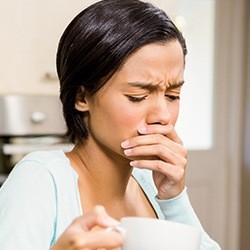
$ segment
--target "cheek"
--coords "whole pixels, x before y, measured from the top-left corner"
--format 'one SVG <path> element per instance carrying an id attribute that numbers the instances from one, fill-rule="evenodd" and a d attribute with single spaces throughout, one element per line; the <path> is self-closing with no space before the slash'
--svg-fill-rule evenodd
<path id="1" fill-rule="evenodd" d="M 138 110 L 134 110 L 130 108 L 126 107 L 127 108 L 122 107 L 118 113 L 116 113 L 116 117 L 113 117 L 118 125 L 116 126 L 124 130 L 122 131 L 127 131 L 134 134 L 136 132 L 137 134 L 137 130 L 138 128 L 141 124 L 143 120 L 142 113 L 143 112 L 138 112 Z"/>
<path id="2" fill-rule="evenodd" d="M 171 105 L 171 107 L 169 109 L 170 115 L 171 113 L 171 118 L 170 123 L 173 125 L 175 125 L 177 121 L 179 114 L 179 103 L 175 105 Z"/>
<path id="3" fill-rule="evenodd" d="M 103 145 L 115 152 L 124 155 L 123 150 L 120 145 L 124 141 L 135 136 L 137 136 L 138 132 L 138 128 L 141 124 L 140 120 L 138 116 L 137 112 L 133 112 L 134 110 L 130 108 L 119 105 L 115 105 L 107 107 L 106 105 L 106 109 L 102 109 L 98 114 L 95 114 L 95 118 L 92 117 L 90 124 L 92 137 L 93 137 Z"/>
<path id="4" fill-rule="evenodd" d="M 119 140 L 124 140 L 137 135 L 138 126 L 142 126 L 143 120 L 143 111 L 140 112 L 132 106 L 127 103 L 123 100 L 118 102 L 106 103 L 105 107 L 103 105 L 94 116 L 94 119 L 92 119 L 92 123 L 94 124 L 95 128 L 98 127 L 98 131 L 101 132 L 101 130 L 104 137 L 105 133 L 109 137 L 111 132 Z M 94 131 L 97 131 L 96 128 Z"/>

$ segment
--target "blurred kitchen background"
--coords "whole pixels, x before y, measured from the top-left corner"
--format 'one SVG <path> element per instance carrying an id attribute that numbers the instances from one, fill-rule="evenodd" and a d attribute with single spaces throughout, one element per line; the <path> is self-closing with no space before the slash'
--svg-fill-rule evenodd
<path id="1" fill-rule="evenodd" d="M 187 174 L 187 185 L 193 205 L 206 229 L 212 237 L 218 241 L 224 250 L 250 250 L 249 232 L 250 224 L 250 109 L 250 1 L 246 0 L 148 0 L 166 11 L 182 31 L 186 38 L 189 52 L 187 57 L 186 74 L 186 81 L 181 99 L 181 111 L 177 128 L 189 152 L 189 160 Z M 0 7 L 0 172 L 0 186 L 18 159 L 28 152 L 39 149 L 63 148 L 68 151 L 72 146 L 64 138 L 65 125 L 62 117 L 61 106 L 58 98 L 59 86 L 55 66 L 55 57 L 59 38 L 69 21 L 81 10 L 95 1 L 87 0 L 50 0 L 1 0 Z"/>

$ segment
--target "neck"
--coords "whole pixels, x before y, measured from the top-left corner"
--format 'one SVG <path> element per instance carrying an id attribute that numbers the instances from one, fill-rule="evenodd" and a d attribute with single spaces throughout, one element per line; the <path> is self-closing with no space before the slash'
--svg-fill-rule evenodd
<path id="1" fill-rule="evenodd" d="M 75 169 L 79 176 L 79 182 L 87 189 L 99 197 L 105 197 L 121 199 L 125 197 L 127 188 L 130 178 L 132 170 L 129 164 L 129 160 L 119 155 L 109 151 L 101 146 L 94 143 L 93 139 L 89 138 L 86 142 L 82 143 L 77 143 L 71 152 L 66 154 L 70 161 L 73 168 Z"/>

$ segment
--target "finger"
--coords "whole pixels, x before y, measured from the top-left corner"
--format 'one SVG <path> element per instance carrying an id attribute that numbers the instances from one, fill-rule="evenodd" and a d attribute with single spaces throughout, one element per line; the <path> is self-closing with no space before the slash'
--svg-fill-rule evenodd
<path id="1" fill-rule="evenodd" d="M 136 147 L 136 146 L 147 145 L 159 144 L 169 148 L 173 151 L 185 157 L 187 157 L 187 152 L 185 148 L 181 145 L 171 140 L 165 136 L 161 134 L 151 134 L 149 135 L 137 136 L 129 139 L 121 143 L 121 147 L 125 149 Z"/>
<path id="2" fill-rule="evenodd" d="M 143 135 L 148 134 L 161 134 L 166 136 L 170 139 L 179 144 L 183 145 L 183 143 L 181 139 L 179 137 L 175 129 L 171 124 L 165 125 L 160 125 L 156 124 L 158 125 L 149 125 L 142 127 L 138 129 L 138 132 Z"/>
<path id="3" fill-rule="evenodd" d="M 80 226 L 84 231 L 88 231 L 92 229 L 94 226 L 107 227 L 113 225 L 119 224 L 119 222 L 115 220 L 107 214 L 107 213 L 104 207 L 102 206 L 96 206 L 93 211 L 89 212 L 86 212 L 84 215 L 77 218 L 72 222 L 72 225 L 77 227 Z"/>
<path id="4" fill-rule="evenodd" d="M 79 250 L 88 249 L 95 249 L 102 248 L 107 249 L 120 247 L 123 243 L 124 240 L 122 235 L 119 232 L 113 231 L 110 232 L 106 230 L 100 230 L 96 231 L 91 231 L 79 233 L 77 234 L 71 239 L 70 244 L 70 249 Z"/>
<path id="5" fill-rule="evenodd" d="M 176 153 L 167 147 L 166 147 L 163 145 L 151 145 L 149 146 L 139 146 L 132 148 L 126 149 L 125 148 L 124 153 L 126 156 L 135 157 L 156 156 L 160 158 L 164 161 L 177 165 L 181 165 L 186 164 L 186 159 L 184 154 L 183 156 Z"/>
<path id="6" fill-rule="evenodd" d="M 159 172 L 166 176 L 168 179 L 168 180 L 173 182 L 172 184 L 180 182 L 185 176 L 185 170 L 186 164 L 178 166 L 171 164 L 158 160 L 137 160 L 139 161 L 134 161 L 130 162 L 130 165 L 134 167 L 142 169 L 146 169 Z"/>
<path id="7" fill-rule="evenodd" d="M 102 217 L 103 217 L 106 223 L 108 223 L 108 226 L 116 225 L 120 223 L 119 222 L 110 216 L 109 215 L 104 207 L 100 205 L 98 205 L 94 207 L 94 212 L 97 216 Z"/>

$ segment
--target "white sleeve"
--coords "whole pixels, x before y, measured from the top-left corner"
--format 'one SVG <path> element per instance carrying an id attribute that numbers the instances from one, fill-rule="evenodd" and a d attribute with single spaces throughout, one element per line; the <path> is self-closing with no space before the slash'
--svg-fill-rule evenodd
<path id="1" fill-rule="evenodd" d="M 219 245 L 209 237 L 209 236 L 204 230 L 191 204 L 187 193 L 187 189 L 185 188 L 180 195 L 172 199 L 165 200 L 161 200 L 156 197 L 155 199 L 159 205 L 162 212 L 167 220 L 178 222 L 189 225 L 195 227 L 200 230 L 202 234 L 201 239 L 200 250 L 217 250 L 221 249 Z"/>
<path id="2" fill-rule="evenodd" d="M 31 161 L 23 161 L 15 167 L 8 178 L 3 185 L 0 191 L 0 245 L 1 250 L 18 250 L 22 249 L 29 250 L 44 250 L 49 249 L 53 240 L 56 216 L 56 193 L 53 178 L 47 169 L 39 165 L 41 164 Z"/>

